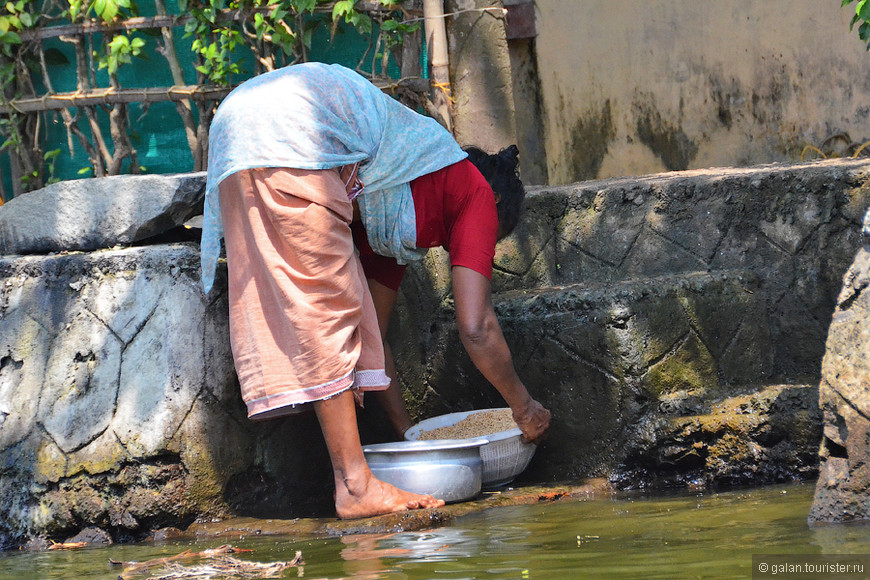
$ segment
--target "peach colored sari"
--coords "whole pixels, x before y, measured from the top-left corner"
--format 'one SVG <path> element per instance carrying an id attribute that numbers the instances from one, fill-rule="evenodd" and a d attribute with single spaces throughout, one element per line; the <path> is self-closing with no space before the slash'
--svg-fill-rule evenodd
<path id="1" fill-rule="evenodd" d="M 310 403 L 353 389 L 361 405 L 361 391 L 386 389 L 390 381 L 384 371 L 384 354 L 374 308 L 349 228 L 354 209 L 338 170 L 307 170 L 280 168 L 261 168 L 238 171 L 220 183 L 220 203 L 227 252 L 231 343 L 242 395 L 251 419 L 265 419 L 299 412 Z"/>

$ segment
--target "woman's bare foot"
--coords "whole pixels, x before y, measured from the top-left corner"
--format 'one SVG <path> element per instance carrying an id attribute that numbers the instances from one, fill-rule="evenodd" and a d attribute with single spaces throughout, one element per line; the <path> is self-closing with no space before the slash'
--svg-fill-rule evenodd
<path id="1" fill-rule="evenodd" d="M 343 486 L 338 481 L 336 487 L 335 502 L 337 515 L 343 519 L 359 518 L 398 512 L 412 509 L 441 507 L 446 503 L 429 495 L 420 495 L 402 490 L 377 479 L 369 473 L 362 482 L 354 482 L 347 480 Z"/>
<path id="2" fill-rule="evenodd" d="M 335 496 L 336 511 L 340 518 L 358 518 L 403 511 L 410 509 L 440 507 L 444 502 L 431 496 L 416 494 L 401 490 L 375 478 L 367 464 L 359 440 L 353 394 L 349 389 L 331 398 L 313 402 L 323 432 L 332 464 L 336 491 Z"/>

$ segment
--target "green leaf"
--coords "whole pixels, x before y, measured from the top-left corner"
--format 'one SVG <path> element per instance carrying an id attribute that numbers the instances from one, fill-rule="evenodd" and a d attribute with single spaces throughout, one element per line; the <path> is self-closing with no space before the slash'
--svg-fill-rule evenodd
<path id="1" fill-rule="evenodd" d="M 84 167 L 80 169 L 79 169 L 77 173 L 79 175 L 83 175 L 91 173 L 94 170 L 90 167 Z"/>
<path id="2" fill-rule="evenodd" d="M 364 35 L 371 35 L 373 29 L 373 25 L 372 20 L 369 16 L 365 14 L 359 13 L 359 17 L 355 23 L 354 23 L 358 31 Z"/>
<path id="3" fill-rule="evenodd" d="M 129 48 L 129 42 L 126 36 L 121 35 L 117 35 L 109 42 L 109 46 L 111 49 L 111 53 L 116 54 Z"/>
<path id="4" fill-rule="evenodd" d="M 119 11 L 119 7 L 114 0 L 106 0 L 105 5 L 105 10 L 100 14 L 104 22 L 110 22 L 114 20 Z"/>
<path id="5" fill-rule="evenodd" d="M 354 9 L 354 4 L 353 0 L 339 0 L 333 5 L 332 17 L 333 21 L 353 11 Z"/>
<path id="6" fill-rule="evenodd" d="M 2 35 L 2 39 L 5 44 L 22 44 L 22 41 L 20 37 L 15 31 L 10 31 Z"/>
<path id="7" fill-rule="evenodd" d="M 317 1 L 315 0 L 291 0 L 291 5 L 295 8 L 297 12 L 301 13 L 306 12 L 313 13 L 316 7 Z"/>

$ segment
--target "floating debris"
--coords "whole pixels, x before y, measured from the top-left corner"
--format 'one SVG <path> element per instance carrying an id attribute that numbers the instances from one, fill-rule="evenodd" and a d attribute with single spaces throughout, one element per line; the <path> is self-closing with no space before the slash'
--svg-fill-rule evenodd
<path id="1" fill-rule="evenodd" d="M 191 566 L 184 566 L 176 563 L 170 564 L 156 576 L 152 576 L 150 580 L 197 580 L 232 579 L 277 578 L 283 576 L 283 571 L 291 567 L 297 567 L 302 563 L 301 552 L 297 551 L 296 556 L 292 561 L 263 563 L 240 560 L 229 556 L 218 557 L 213 563 Z"/>
<path id="2" fill-rule="evenodd" d="M 183 579 L 190 580 L 276 578 L 285 568 L 302 566 L 302 551 L 297 551 L 293 560 L 288 562 L 279 562 L 263 563 L 240 560 L 227 555 L 232 553 L 253 552 L 249 549 L 239 549 L 227 544 L 216 548 L 195 552 L 188 550 L 172 556 L 157 558 L 141 562 L 122 562 L 110 560 L 110 565 L 124 567 L 118 580 L 127 580 L 150 573 L 152 569 L 159 568 L 155 576 L 150 576 L 151 580 L 168 580 Z M 213 559 L 214 561 L 207 564 L 184 566 L 178 562 L 197 559 Z"/>
<path id="3" fill-rule="evenodd" d="M 67 550 L 84 548 L 88 546 L 88 542 L 63 542 L 65 543 L 52 542 L 48 549 L 51 550 Z"/>

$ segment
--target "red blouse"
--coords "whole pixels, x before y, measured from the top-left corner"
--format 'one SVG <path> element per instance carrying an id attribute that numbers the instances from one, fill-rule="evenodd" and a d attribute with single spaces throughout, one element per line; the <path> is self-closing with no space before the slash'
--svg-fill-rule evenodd
<path id="1" fill-rule="evenodd" d="M 491 279 L 493 261 L 498 229 L 498 220 L 494 195 L 490 186 L 474 165 L 469 160 L 464 160 L 432 173 L 420 177 L 411 182 L 417 225 L 417 247 L 426 248 L 442 246 L 448 251 L 451 265 L 467 267 Z M 356 221 L 351 227 L 354 239 L 366 276 L 394 290 L 398 290 L 406 267 L 398 264 L 394 258 L 377 255 L 370 247 L 362 223 Z"/>

